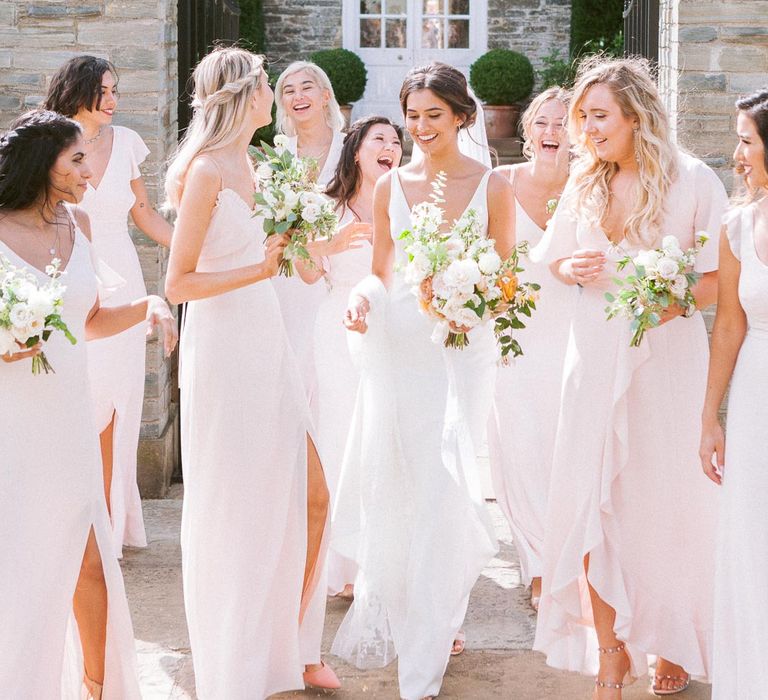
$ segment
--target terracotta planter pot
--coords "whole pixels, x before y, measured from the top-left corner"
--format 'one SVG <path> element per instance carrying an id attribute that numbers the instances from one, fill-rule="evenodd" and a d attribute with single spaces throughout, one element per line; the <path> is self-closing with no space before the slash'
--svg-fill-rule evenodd
<path id="1" fill-rule="evenodd" d="M 518 136 L 518 123 L 521 109 L 519 105 L 483 105 L 487 135 L 489 139 L 497 139 L 510 138 Z"/>
<path id="2" fill-rule="evenodd" d="M 353 105 L 349 104 L 343 104 L 339 106 L 344 117 L 345 123 L 345 128 L 348 128 L 351 122 L 351 116 Z"/>

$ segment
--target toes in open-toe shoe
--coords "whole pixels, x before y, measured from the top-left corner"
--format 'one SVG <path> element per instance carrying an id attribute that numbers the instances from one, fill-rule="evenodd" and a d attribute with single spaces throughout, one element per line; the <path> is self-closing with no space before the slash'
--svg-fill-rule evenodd
<path id="1" fill-rule="evenodd" d="M 688 689 L 690 682 L 690 675 L 688 674 L 684 677 L 669 675 L 654 675 L 653 681 L 651 687 L 652 692 L 657 696 L 666 696 L 680 693 Z M 661 684 L 665 681 L 670 681 L 674 684 L 674 688 L 660 688 Z"/>
<path id="2" fill-rule="evenodd" d="M 465 649 L 466 636 L 463 630 L 459 630 L 456 634 L 450 654 L 453 656 L 457 656 L 463 653 Z"/>
<path id="3" fill-rule="evenodd" d="M 305 671 L 303 675 L 305 686 L 312 688 L 335 690 L 340 688 L 341 684 L 333 669 L 321 661 L 321 668 L 311 671 Z"/>

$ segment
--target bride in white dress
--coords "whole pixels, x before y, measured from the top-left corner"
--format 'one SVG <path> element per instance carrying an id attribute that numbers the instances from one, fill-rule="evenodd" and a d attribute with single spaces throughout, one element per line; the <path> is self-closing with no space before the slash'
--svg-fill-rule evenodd
<path id="1" fill-rule="evenodd" d="M 146 321 L 164 327 L 167 353 L 175 346 L 176 324 L 166 304 L 157 297 L 146 297 L 118 307 L 101 307 L 88 217 L 67 205 L 81 201 L 91 172 L 80 127 L 74 122 L 49 110 L 24 114 L 0 140 L 0 254 L 13 265 L 24 268 L 42 284 L 48 279 L 44 271 L 54 257 L 62 261 L 64 292 L 62 318 L 78 342 L 70 345 L 62 333 L 54 333 L 44 345 L 22 351 L 4 328 L 0 330 L 0 383 L 4 389 L 0 408 L 0 572 L 0 698 L 7 699 L 80 700 L 85 685 L 85 697 L 97 700 L 140 700 L 131 622 L 120 570 L 112 548 L 88 376 L 87 339 L 111 336 Z M 30 358 L 43 348 L 55 372 L 33 376 Z"/>
<path id="2" fill-rule="evenodd" d="M 355 600 L 336 637 L 332 651 L 362 668 L 385 665 L 397 656 L 400 697 L 410 700 L 438 696 L 452 647 L 464 619 L 471 587 L 497 548 L 493 528 L 483 502 L 474 456 L 490 410 L 498 353 L 490 325 L 471 332 L 469 347 L 462 351 L 447 350 L 431 341 L 432 322 L 419 312 L 418 303 L 396 267 L 406 259 L 398 235 L 409 226 L 411 205 L 427 200 L 437 173 L 447 172 L 445 215 L 448 222 L 475 208 L 503 258 L 509 255 L 514 245 L 514 211 L 507 181 L 458 149 L 458 132 L 473 123 L 477 105 L 468 95 L 465 77 L 453 67 L 435 63 L 409 72 L 399 94 L 408 130 L 425 158 L 381 177 L 374 194 L 374 240 L 373 273 L 354 290 L 345 319 L 348 329 L 364 333 L 361 385 L 336 503 L 341 518 L 334 522 L 334 548 L 355 559 L 361 569 L 355 584 Z"/>
<path id="3" fill-rule="evenodd" d="M 303 688 L 305 684 L 329 688 L 340 687 L 334 672 L 319 660 L 325 608 L 325 590 L 318 585 L 324 558 L 323 538 L 329 511 L 327 488 L 311 431 L 309 408 L 298 366 L 286 336 L 275 291 L 269 281 L 276 273 L 287 238 L 271 236 L 265 245 L 261 219 L 253 216 L 254 174 L 246 151 L 255 129 L 270 122 L 272 99 L 260 58 L 242 49 L 228 48 L 213 50 L 195 69 L 194 117 L 168 171 L 166 190 L 170 204 L 178 211 L 166 283 L 167 296 L 175 303 L 188 302 L 182 334 L 180 368 L 182 452 L 185 487 L 181 536 L 184 595 L 198 697 L 202 700 L 259 700 L 280 691 Z"/>

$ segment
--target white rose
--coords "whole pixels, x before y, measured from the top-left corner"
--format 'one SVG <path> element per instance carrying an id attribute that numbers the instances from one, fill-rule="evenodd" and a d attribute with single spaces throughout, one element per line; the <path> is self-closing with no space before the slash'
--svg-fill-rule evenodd
<path id="1" fill-rule="evenodd" d="M 299 202 L 299 194 L 292 190 L 287 184 L 280 188 L 284 198 L 285 205 L 289 210 L 293 210 Z"/>
<path id="2" fill-rule="evenodd" d="M 53 300 L 49 294 L 44 291 L 35 289 L 26 302 L 34 317 L 43 319 L 54 312 L 54 305 Z"/>
<path id="3" fill-rule="evenodd" d="M 5 328 L 0 327 L 0 355 L 12 354 L 19 349 L 14 337 L 10 330 Z"/>
<path id="4" fill-rule="evenodd" d="M 315 223 L 321 214 L 321 210 L 319 206 L 315 204 L 309 204 L 303 208 L 302 213 L 302 217 L 307 223 L 311 224 Z"/>
<path id="5" fill-rule="evenodd" d="M 473 293 L 475 284 L 479 282 L 482 276 L 479 268 L 476 262 L 471 259 L 466 259 L 462 260 L 455 260 L 449 265 L 445 272 L 445 284 L 450 287 L 455 289 L 464 294 L 469 295 Z"/>
<path id="6" fill-rule="evenodd" d="M 501 260 L 499 256 L 495 251 L 492 251 L 481 254 L 478 260 L 478 267 L 483 274 L 493 274 L 497 272 L 501 265 Z"/>
<path id="7" fill-rule="evenodd" d="M 267 180 L 271 179 L 272 173 L 272 169 L 268 163 L 262 162 L 258 167 L 256 171 L 257 175 L 260 180 Z"/>
<path id="8" fill-rule="evenodd" d="M 473 310 L 463 306 L 451 312 L 451 320 L 458 326 L 464 326 L 469 328 L 473 328 L 480 324 L 481 320 Z"/>
<path id="9" fill-rule="evenodd" d="M 645 250 L 647 251 L 642 251 L 635 257 L 633 261 L 636 266 L 643 267 L 648 271 L 653 269 L 661 257 L 660 253 L 654 250 Z"/>
<path id="10" fill-rule="evenodd" d="M 678 258 L 684 254 L 680 248 L 678 240 L 675 236 L 670 235 L 664 237 L 662 241 L 662 247 L 665 252 L 670 255 L 674 257 Z"/>
<path id="11" fill-rule="evenodd" d="M 449 324 L 446 322 L 439 322 L 435 324 L 432 332 L 431 337 L 432 342 L 436 344 L 443 344 L 447 340 L 449 332 Z"/>
<path id="12" fill-rule="evenodd" d="M 662 278 L 666 280 L 673 280 L 679 273 L 679 265 L 674 259 L 664 257 L 660 260 L 656 266 L 656 273 Z"/>

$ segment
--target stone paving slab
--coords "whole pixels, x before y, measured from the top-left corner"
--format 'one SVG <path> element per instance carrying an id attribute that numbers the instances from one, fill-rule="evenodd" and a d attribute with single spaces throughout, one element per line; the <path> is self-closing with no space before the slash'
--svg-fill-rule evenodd
<path id="1" fill-rule="evenodd" d="M 495 503 L 488 503 L 501 541 L 499 554 L 488 564 L 473 592 L 466 621 L 467 651 L 450 661 L 440 696 L 441 700 L 567 700 L 586 700 L 591 697 L 592 681 L 576 674 L 556 671 L 546 666 L 541 655 L 531 651 L 536 619 L 528 604 L 528 596 L 521 583 L 519 565 L 506 522 Z M 194 678 L 184 615 L 180 567 L 179 530 L 181 511 L 180 489 L 176 488 L 171 499 L 143 502 L 149 545 L 147 549 L 126 549 L 123 568 L 134 624 L 142 693 L 145 700 L 194 700 Z M 334 657 L 327 656 L 345 686 L 337 692 L 311 691 L 283 693 L 273 697 L 282 700 L 332 696 L 340 700 L 398 700 L 396 664 L 383 669 L 362 672 Z M 327 650 L 348 606 L 345 601 L 329 598 L 323 649 Z M 637 700 L 651 698 L 646 679 L 642 679 L 624 692 L 624 700 Z M 710 700 L 709 686 L 694 683 L 680 700 Z"/>

